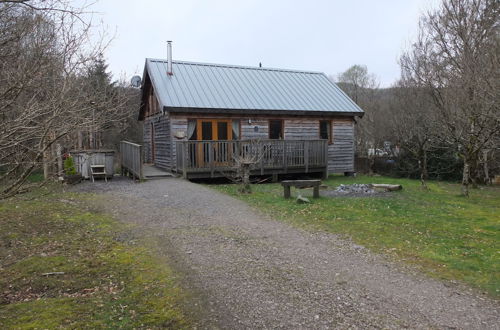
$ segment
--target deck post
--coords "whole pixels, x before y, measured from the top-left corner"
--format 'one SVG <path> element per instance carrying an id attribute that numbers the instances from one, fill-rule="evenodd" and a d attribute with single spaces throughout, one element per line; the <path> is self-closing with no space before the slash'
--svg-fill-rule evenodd
<path id="1" fill-rule="evenodd" d="M 209 143 L 209 160 L 211 175 L 212 179 L 214 176 L 215 163 L 214 156 L 214 144 L 211 140 Z"/>
<path id="2" fill-rule="evenodd" d="M 188 143 L 184 143 L 180 142 L 182 147 L 181 149 L 182 151 L 182 156 L 181 154 L 182 160 L 182 174 L 184 179 L 187 179 L 187 175 L 186 166 L 188 154 Z"/>
<path id="3" fill-rule="evenodd" d="M 287 173 L 287 166 L 288 168 L 287 159 L 287 147 L 286 140 L 283 140 L 283 151 L 282 149 L 283 155 L 283 161 L 284 173 Z"/>
<path id="4" fill-rule="evenodd" d="M 303 144 L 304 146 L 304 157 L 305 173 L 308 173 L 309 167 L 309 141 L 305 140 Z"/>
<path id="5" fill-rule="evenodd" d="M 143 147 L 141 144 L 139 147 L 139 180 L 142 180 L 144 178 L 143 173 Z"/>
<path id="6" fill-rule="evenodd" d="M 328 177 L 328 173 L 329 159 L 328 150 L 329 146 L 327 141 L 325 139 L 324 146 L 324 164 L 325 168 L 324 177 L 326 180 Z"/>
<path id="7" fill-rule="evenodd" d="M 263 156 L 264 151 L 263 144 L 261 141 L 259 144 L 259 151 L 260 161 L 260 165 L 261 175 L 264 175 L 264 169 L 263 162 L 264 154 Z"/>

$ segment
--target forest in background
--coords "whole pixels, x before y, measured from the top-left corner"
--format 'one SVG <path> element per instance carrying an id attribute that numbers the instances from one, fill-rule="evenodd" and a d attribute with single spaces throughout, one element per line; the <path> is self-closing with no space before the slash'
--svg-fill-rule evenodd
<path id="1" fill-rule="evenodd" d="M 444 0 L 438 9 L 426 13 L 421 17 L 417 39 L 400 55 L 401 78 L 390 88 L 379 89 L 376 77 L 363 65 L 355 65 L 333 79 L 365 112 L 364 117 L 357 120 L 356 152 L 359 158 L 366 160 L 368 172 L 386 167 L 386 174 L 419 178 L 425 188 L 426 179 L 462 180 L 462 194 L 468 195 L 469 185 L 488 183 L 499 170 L 500 120 L 500 2 L 493 0 Z M 84 15 L 86 8 L 74 8 L 68 0 L 0 0 L 0 197 L 8 197 L 22 190 L 32 172 L 43 171 L 45 179 L 56 178 L 63 174 L 62 155 L 68 150 L 86 148 L 118 148 L 119 141 L 123 139 L 140 142 L 142 138 L 140 125 L 136 117 L 140 102 L 139 91 L 124 81 L 112 81 L 103 56 L 109 40 L 94 41 L 90 36 L 97 28 Z"/>

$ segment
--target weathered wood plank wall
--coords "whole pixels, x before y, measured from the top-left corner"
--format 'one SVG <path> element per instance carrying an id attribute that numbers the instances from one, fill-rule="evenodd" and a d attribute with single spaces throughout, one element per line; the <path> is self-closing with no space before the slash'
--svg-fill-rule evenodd
<path id="1" fill-rule="evenodd" d="M 328 144 L 328 158 L 329 156 L 328 169 L 329 173 L 338 173 L 351 172 L 355 171 L 354 166 L 354 123 L 352 119 L 336 118 L 283 118 L 284 122 L 284 135 L 286 140 L 315 139 L 319 139 L 319 120 L 332 120 L 331 126 L 333 139 L 332 144 Z M 231 118 L 240 120 L 241 134 L 241 139 L 268 139 L 269 135 L 269 119 L 264 117 L 259 118 L 251 117 L 231 117 Z M 176 156 L 175 148 L 177 139 L 174 137 L 177 132 L 187 132 L 188 116 L 182 115 L 171 115 L 170 123 L 171 139 L 171 158 L 175 160 Z M 219 116 L 213 115 L 209 118 L 229 118 L 226 116 Z M 175 167 L 175 161 L 172 162 L 170 166 Z M 257 130 L 254 129 L 257 125 Z"/>
<path id="2" fill-rule="evenodd" d="M 332 129 L 333 131 L 333 143 L 328 146 L 328 156 L 329 160 L 328 169 L 328 173 L 336 173 L 353 172 L 355 171 L 354 164 L 354 133 L 354 121 L 333 121 Z"/>
<path id="3" fill-rule="evenodd" d="M 174 137 L 180 132 L 187 134 L 188 120 L 186 117 L 171 116 L 170 123 L 170 128 L 172 141 L 171 148 L 171 156 L 172 160 L 171 167 L 172 170 L 176 170 L 176 144 L 177 146 L 176 142 L 178 139 Z M 184 140 L 186 140 L 185 137 Z"/>
<path id="4" fill-rule="evenodd" d="M 148 163 L 154 163 L 155 166 L 165 169 L 170 170 L 172 157 L 172 137 L 170 127 L 170 119 L 168 114 L 161 114 L 156 96 L 152 87 L 149 88 L 146 109 L 146 117 L 144 121 L 143 134 L 143 145 L 144 161 Z M 152 143 L 152 129 L 154 132 L 154 149 Z M 154 158 L 153 155 L 153 148 L 154 150 Z"/>
<path id="5" fill-rule="evenodd" d="M 152 118 L 148 116 L 143 122 L 143 158 L 146 163 L 152 163 L 153 161 L 151 143 L 151 126 Z"/>

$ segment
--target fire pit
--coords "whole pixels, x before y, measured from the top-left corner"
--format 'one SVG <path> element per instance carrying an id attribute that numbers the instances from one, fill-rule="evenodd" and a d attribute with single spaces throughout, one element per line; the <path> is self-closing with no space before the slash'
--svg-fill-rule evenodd
<path id="1" fill-rule="evenodd" d="M 327 190 L 322 193 L 323 196 L 332 197 L 369 197 L 373 196 L 382 197 L 388 196 L 391 194 L 388 194 L 389 189 L 387 185 L 365 184 L 340 184 L 336 189 L 332 190 Z"/>

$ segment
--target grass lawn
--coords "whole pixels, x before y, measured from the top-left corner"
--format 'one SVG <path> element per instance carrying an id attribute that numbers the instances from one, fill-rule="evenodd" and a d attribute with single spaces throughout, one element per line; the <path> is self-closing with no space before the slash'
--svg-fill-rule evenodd
<path id="1" fill-rule="evenodd" d="M 420 183 L 415 180 L 378 177 L 351 177 L 331 176 L 325 183 L 332 188 L 340 184 L 361 183 L 400 183 L 405 188 L 399 192 L 392 192 L 390 197 L 338 197 L 334 198 L 322 197 L 309 204 L 297 204 L 294 199 L 287 200 L 283 199 L 283 188 L 278 184 L 264 184 L 252 186 L 254 192 L 249 195 L 240 195 L 237 191 L 237 185 L 213 185 L 209 187 L 237 197 L 257 207 L 279 219 L 311 230 L 321 230 L 342 234 L 371 249 L 420 266 L 425 271 L 441 278 L 459 280 L 486 291 L 495 297 L 500 297 L 500 187 L 486 187 L 471 190 L 471 198 L 460 197 L 460 185 L 441 182 L 429 182 L 429 190 L 425 191 L 420 188 Z M 311 191 L 301 191 L 302 196 L 311 195 Z M 297 190 L 292 189 L 293 193 L 297 194 Z"/>
<path id="2" fill-rule="evenodd" d="M 156 259 L 140 241 L 126 239 L 127 228 L 105 215 L 90 211 L 82 206 L 88 196 L 50 191 L 42 195 L 48 188 L 43 188 L 35 192 L 0 202 L 0 328 L 100 328 L 188 328 L 190 323 L 182 309 L 185 294 L 179 288 L 173 271 Z M 60 271 L 62 274 L 43 275 Z"/>

